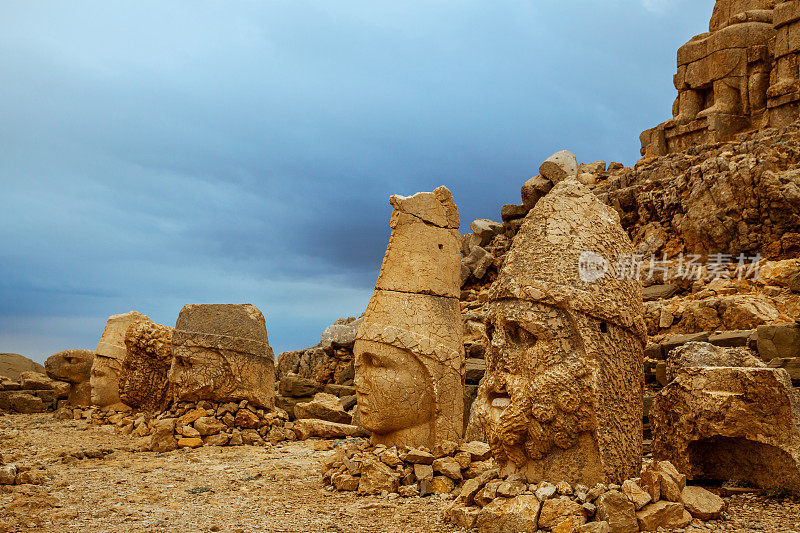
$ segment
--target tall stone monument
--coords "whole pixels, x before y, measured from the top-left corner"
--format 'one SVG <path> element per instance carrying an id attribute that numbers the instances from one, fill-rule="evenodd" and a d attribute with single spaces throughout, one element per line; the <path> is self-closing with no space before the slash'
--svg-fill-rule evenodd
<path id="1" fill-rule="evenodd" d="M 269 345 L 264 316 L 256 307 L 250 304 L 188 304 L 181 310 L 172 337 L 172 364 L 167 376 L 175 391 L 176 400 L 193 401 L 206 400 L 218 403 L 247 401 L 257 408 L 273 408 L 275 400 L 275 388 L 274 352 Z"/>
<path id="2" fill-rule="evenodd" d="M 109 317 L 105 328 L 97 347 L 91 370 L 91 398 L 92 404 L 109 409 L 128 409 L 121 401 L 119 393 L 119 376 L 126 353 L 125 338 L 128 328 L 133 322 L 142 321 L 150 321 L 149 317 L 135 311 Z"/>
<path id="3" fill-rule="evenodd" d="M 763 128 L 771 123 L 768 108 L 768 92 L 775 53 L 776 30 L 773 21 L 773 11 L 779 0 L 716 0 L 709 26 L 709 32 L 694 37 L 679 49 L 677 55 L 677 72 L 673 78 L 678 97 L 673 105 L 673 118 L 641 134 L 642 155 L 650 156 L 664 155 L 685 149 L 693 145 L 730 140 L 738 132 Z"/>
<path id="4" fill-rule="evenodd" d="M 593 486 L 596 482 L 618 483 L 639 473 L 642 453 L 643 351 L 646 338 L 640 282 L 625 268 L 633 251 L 631 241 L 620 225 L 618 214 L 599 200 L 574 178 L 561 181 L 531 210 L 518 233 L 490 293 L 491 302 L 487 332 L 491 341 L 486 354 L 486 373 L 480 385 L 474 409 L 503 473 L 521 473 L 530 482 L 561 480 Z"/>
<path id="5" fill-rule="evenodd" d="M 130 324 L 125 335 L 126 354 L 122 362 L 119 385 L 120 399 L 127 405 L 136 409 L 150 411 L 162 410 L 167 407 L 170 400 L 169 387 L 167 375 L 172 359 L 172 328 L 149 321 L 138 321 Z"/>
<path id="6" fill-rule="evenodd" d="M 361 425 L 372 433 L 372 442 L 377 444 L 433 447 L 446 440 L 459 441 L 463 430 L 463 383 L 464 361 L 459 300 L 460 290 L 460 252 L 459 217 L 451 192 L 443 186 L 434 191 L 418 193 L 410 197 L 392 196 L 389 201 L 394 208 L 390 223 L 392 232 L 374 292 L 358 330 L 354 347 L 357 395 Z"/>

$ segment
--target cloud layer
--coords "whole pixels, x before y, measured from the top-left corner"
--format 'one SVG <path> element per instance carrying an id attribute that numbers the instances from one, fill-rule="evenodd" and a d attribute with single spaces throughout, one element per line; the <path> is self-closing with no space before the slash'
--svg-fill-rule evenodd
<path id="1" fill-rule="evenodd" d="M 116 2 L 5 2 L 0 9 L 0 170 L 0 352 L 17 352 L 40 360 L 59 349 L 95 346 L 108 315 L 137 309 L 161 323 L 173 324 L 182 305 L 194 302 L 252 302 L 264 312 L 275 352 L 315 344 L 323 327 L 340 316 L 360 314 L 367 303 L 388 237 L 389 196 L 448 186 L 456 198 L 464 224 L 477 217 L 499 219 L 499 205 L 519 202 L 519 187 L 551 152 L 570 147 L 581 161 L 610 160 L 632 163 L 638 155 L 638 132 L 667 118 L 674 94 L 671 84 L 676 47 L 705 29 L 714 1 L 682 0 L 659 3 L 622 0 L 610 3 L 503 0 L 489 3 L 470 0 L 379 5 L 373 2 Z"/>

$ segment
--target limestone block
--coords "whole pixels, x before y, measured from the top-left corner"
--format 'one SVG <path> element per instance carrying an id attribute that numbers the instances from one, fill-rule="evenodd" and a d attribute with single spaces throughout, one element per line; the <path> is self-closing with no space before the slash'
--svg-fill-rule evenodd
<path id="1" fill-rule="evenodd" d="M 757 327 L 757 348 L 759 355 L 763 361 L 770 361 L 776 358 L 791 358 L 800 357 L 800 324 L 794 323 L 783 323 L 785 324 L 762 325 Z"/>
<path id="2" fill-rule="evenodd" d="M 456 298 L 460 296 L 460 252 L 461 244 L 458 230 L 439 227 L 425 222 L 419 218 L 407 213 L 396 211 L 392 214 L 391 225 L 392 230 L 383 265 L 376 283 L 376 289 L 437 295 Z"/>
<path id="3" fill-rule="evenodd" d="M 553 182 L 539 174 L 526 181 L 521 187 L 521 197 L 523 204 L 526 208 L 531 209 L 537 203 L 539 199 L 546 195 L 553 187 Z"/>
<path id="4" fill-rule="evenodd" d="M 656 396 L 651 415 L 653 434 L 653 455 L 656 460 L 670 460 L 679 471 L 687 474 L 689 478 L 732 479 L 748 481 L 760 487 L 800 491 L 800 394 L 792 388 L 788 373 L 781 369 L 720 367 L 702 367 L 679 369 L 674 380 Z"/>
<path id="5" fill-rule="evenodd" d="M 348 424 L 352 423 L 352 416 L 346 412 L 339 397 L 325 393 L 317 393 L 311 402 L 299 403 L 294 406 L 294 414 L 297 419 L 319 419 L 337 423 Z"/>
<path id="6" fill-rule="evenodd" d="M 469 255 L 462 260 L 461 264 L 467 267 L 472 275 L 477 279 L 482 279 L 484 276 L 487 270 L 493 263 L 494 258 L 492 254 L 480 246 L 474 246 Z"/>
<path id="7" fill-rule="evenodd" d="M 514 498 L 497 498 L 479 511 L 475 524 L 480 533 L 537 533 L 537 520 L 541 506 L 541 504 L 535 496 L 529 495 L 521 495 Z"/>
<path id="8" fill-rule="evenodd" d="M 728 348 L 716 346 L 706 342 L 689 342 L 673 350 L 669 354 L 666 367 L 666 377 L 668 381 L 672 380 L 680 369 L 696 367 L 763 367 L 767 366 L 757 358 L 753 356 L 749 350 L 740 347 Z"/>
<path id="9" fill-rule="evenodd" d="M 589 189 L 572 179 L 562 181 L 536 204 L 519 231 L 490 292 L 489 331 L 490 342 L 485 355 L 486 369 L 474 406 L 494 455 L 505 473 L 521 473 L 528 481 L 559 480 L 592 486 L 598 482 L 621 482 L 639 473 L 642 453 L 643 357 L 645 333 L 641 287 L 635 280 L 620 278 L 611 271 L 620 256 L 632 253 L 632 245 L 614 210 L 602 204 Z"/>
<path id="10" fill-rule="evenodd" d="M 395 210 L 413 215 L 430 224 L 443 228 L 456 229 L 460 228 L 460 221 L 455 203 L 449 190 L 445 186 L 440 186 L 432 192 L 421 192 L 409 197 L 394 195 L 388 200 Z"/>
<path id="11" fill-rule="evenodd" d="M 59 352 L 50 356 L 45 362 L 45 367 L 47 374 L 51 379 L 63 381 L 70 384 L 70 389 L 68 400 L 69 405 L 79 407 L 91 405 L 91 389 L 90 382 L 91 370 L 95 352 L 91 350 L 79 349 L 71 349 Z"/>
<path id="12" fill-rule="evenodd" d="M 565 179 L 577 177 L 577 161 L 575 155 L 571 152 L 567 150 L 562 150 L 553 154 L 544 162 L 540 165 L 539 170 L 540 175 L 549 180 L 555 185 Z"/>
<path id="13" fill-rule="evenodd" d="M 244 400 L 257 407 L 270 408 L 274 406 L 274 354 L 268 342 L 264 316 L 256 307 L 249 304 L 190 304 L 183 307 L 179 315 L 172 338 L 172 364 L 167 376 L 177 398 L 184 401 L 208 400 L 216 403 L 237 402 Z"/>
<path id="14" fill-rule="evenodd" d="M 719 519 L 726 505 L 724 500 L 718 496 L 701 487 L 693 486 L 686 486 L 682 491 L 682 501 L 687 511 L 695 518 L 705 521 Z"/>
<path id="15" fill-rule="evenodd" d="M 641 531 L 656 531 L 664 529 L 682 528 L 689 524 L 684 519 L 684 506 L 679 503 L 664 501 L 658 502 L 649 504 L 639 511 L 636 512 L 636 517 Z M 688 520 L 691 521 L 691 515 Z"/>
<path id="16" fill-rule="evenodd" d="M 293 429 L 299 440 L 305 440 L 312 437 L 327 438 L 362 437 L 367 437 L 370 435 L 363 428 L 353 425 L 342 424 L 314 419 L 302 419 L 294 422 Z"/>
<path id="17" fill-rule="evenodd" d="M 53 390 L 54 382 L 46 375 L 39 372 L 27 371 L 21 373 L 19 377 L 20 386 L 22 390 Z"/>
<path id="18" fill-rule="evenodd" d="M 600 521 L 604 521 L 608 523 L 612 533 L 635 533 L 639 531 L 635 508 L 633 503 L 628 500 L 621 492 L 612 490 L 605 493 L 600 496 L 595 503 L 597 507 L 596 514 L 596 519 Z"/>
<path id="19" fill-rule="evenodd" d="M 488 244 L 494 236 L 502 232 L 503 230 L 503 224 L 487 219 L 477 219 L 470 223 L 470 228 L 475 236 L 477 237 L 477 246 L 484 246 Z"/>

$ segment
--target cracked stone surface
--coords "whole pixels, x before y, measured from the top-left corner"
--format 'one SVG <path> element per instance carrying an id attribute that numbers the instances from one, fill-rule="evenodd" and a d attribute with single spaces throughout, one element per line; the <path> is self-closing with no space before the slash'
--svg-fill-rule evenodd
<path id="1" fill-rule="evenodd" d="M 252 304 L 190 304 L 183 307 L 177 321 L 172 340 L 172 364 L 167 376 L 175 391 L 176 399 L 183 401 L 207 400 L 218 403 L 237 402 L 245 400 L 260 408 L 270 408 L 274 406 L 275 397 L 274 382 L 274 354 L 268 342 L 264 315 Z"/>
<path id="2" fill-rule="evenodd" d="M 463 430 L 463 384 L 464 358 L 459 300 L 460 288 L 460 242 L 457 210 L 451 194 L 445 187 L 439 187 L 435 191 L 416 194 L 410 197 L 393 196 L 389 202 L 395 207 L 390 224 L 392 232 L 375 289 L 357 333 L 354 349 L 357 395 L 361 425 L 372 432 L 372 441 L 377 444 L 433 447 L 446 440 L 459 441 Z"/>

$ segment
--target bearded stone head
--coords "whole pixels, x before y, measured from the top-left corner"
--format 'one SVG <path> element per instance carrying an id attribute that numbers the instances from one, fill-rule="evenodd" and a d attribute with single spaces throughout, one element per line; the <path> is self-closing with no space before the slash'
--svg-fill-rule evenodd
<path id="1" fill-rule="evenodd" d="M 641 460 L 641 425 L 644 322 L 642 316 L 641 288 L 638 281 L 616 277 L 615 265 L 624 253 L 632 253 L 632 243 L 619 225 L 619 217 L 576 180 L 567 179 L 555 186 L 530 212 L 517 235 L 497 279 L 490 290 L 490 307 L 486 329 L 489 345 L 486 352 L 486 371 L 476 398 L 475 411 L 503 473 L 521 472 L 529 481 L 560 480 L 589 485 L 599 482 L 619 482 L 638 473 Z"/>

